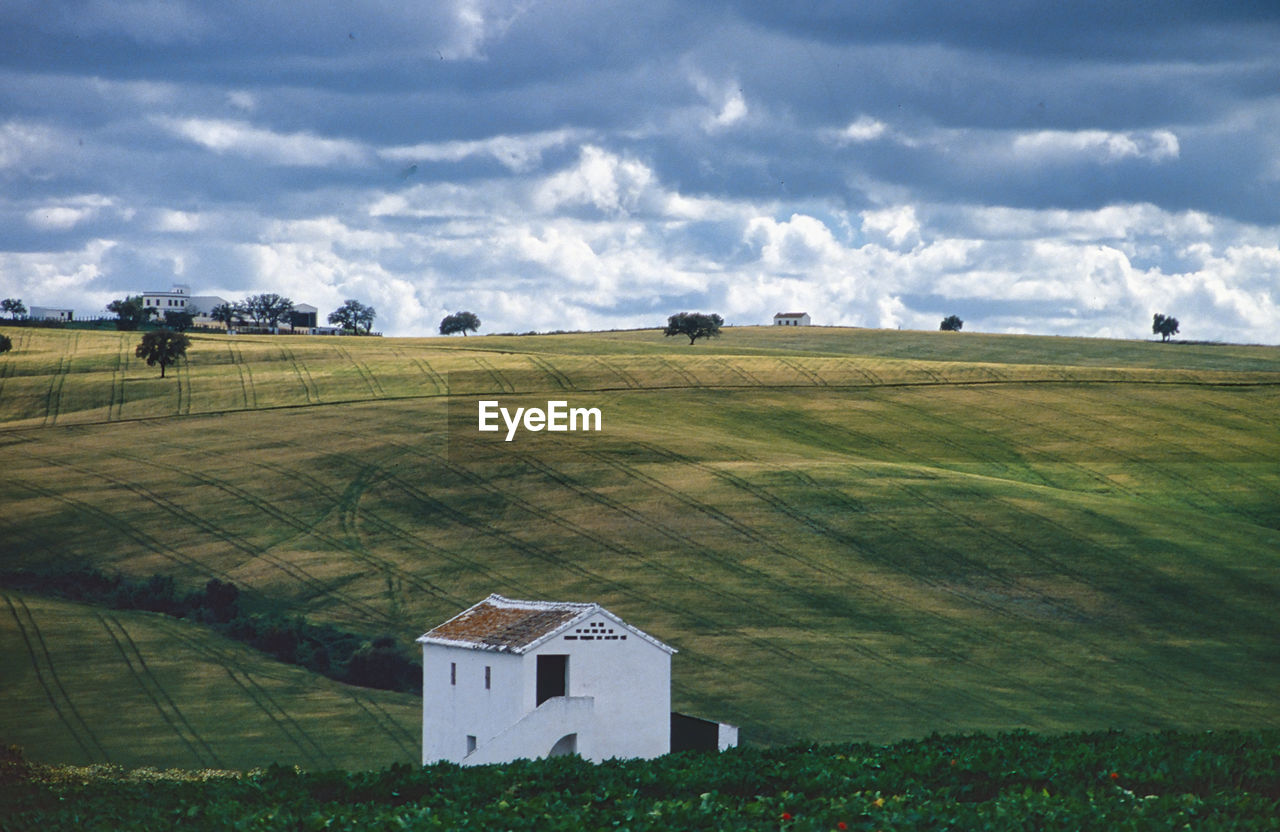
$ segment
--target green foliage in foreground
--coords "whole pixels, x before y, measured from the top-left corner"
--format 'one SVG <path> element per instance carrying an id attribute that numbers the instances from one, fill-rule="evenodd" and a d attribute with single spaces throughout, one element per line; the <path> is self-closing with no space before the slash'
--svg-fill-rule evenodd
<path id="1" fill-rule="evenodd" d="M 1079 734 L 1047 738 L 1029 734 L 930 738 L 890 746 L 838 745 L 736 750 L 719 755 L 687 753 L 650 761 L 610 762 L 596 767 L 575 757 L 470 769 L 443 764 L 421 769 L 403 765 L 376 772 L 303 772 L 278 766 L 244 775 L 203 775 L 33 766 L 15 758 L 0 762 L 0 828 L 11 829 L 480 829 L 576 830 L 613 828 L 639 830 L 750 829 L 816 830 L 967 829 L 1280 829 L 1280 731 L 1240 733 Z"/>

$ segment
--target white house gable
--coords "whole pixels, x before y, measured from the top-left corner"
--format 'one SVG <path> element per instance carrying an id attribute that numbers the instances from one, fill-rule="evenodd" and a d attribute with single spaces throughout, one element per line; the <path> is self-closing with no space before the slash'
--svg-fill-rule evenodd
<path id="1" fill-rule="evenodd" d="M 574 751 L 591 760 L 657 756 L 670 751 L 670 659 L 675 650 L 595 604 L 518 601 L 493 595 L 418 638 L 424 648 L 423 763 L 443 759 L 471 765 Z"/>

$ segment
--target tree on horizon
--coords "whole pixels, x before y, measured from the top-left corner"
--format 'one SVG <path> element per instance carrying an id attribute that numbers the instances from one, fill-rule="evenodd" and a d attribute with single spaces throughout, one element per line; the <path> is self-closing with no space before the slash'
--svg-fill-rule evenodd
<path id="1" fill-rule="evenodd" d="M 354 299 L 348 299 L 336 310 L 328 315 L 328 323 L 349 329 L 358 334 L 361 325 L 365 326 L 365 335 L 370 334 L 373 322 L 377 314 L 375 309 Z"/>
<path id="2" fill-rule="evenodd" d="M 664 331 L 664 336 L 684 335 L 690 337 L 690 345 L 694 344 L 698 338 L 720 337 L 720 328 L 723 324 L 723 318 L 718 314 L 711 314 L 683 312 L 669 316 L 667 325 Z"/>
<path id="3" fill-rule="evenodd" d="M 1167 342 L 1171 336 L 1179 333 L 1179 321 L 1175 318 L 1171 316 L 1166 316 L 1160 313 L 1156 313 L 1153 317 L 1152 330 L 1153 334 L 1158 334 L 1162 336 L 1162 342 Z"/>
<path id="4" fill-rule="evenodd" d="M 106 306 L 107 311 L 117 314 L 116 327 L 118 331 L 136 331 L 140 325 L 150 319 L 159 310 L 144 305 L 143 296 L 136 295 L 114 300 Z"/>
<path id="5" fill-rule="evenodd" d="M 475 314 L 468 311 L 462 311 L 445 317 L 440 324 L 439 329 L 440 335 L 448 335 L 460 332 L 465 336 L 468 330 L 477 332 L 481 324 L 480 319 Z"/>
<path id="6" fill-rule="evenodd" d="M 940 331 L 961 331 L 964 321 L 954 314 L 943 319 L 940 325 Z"/>

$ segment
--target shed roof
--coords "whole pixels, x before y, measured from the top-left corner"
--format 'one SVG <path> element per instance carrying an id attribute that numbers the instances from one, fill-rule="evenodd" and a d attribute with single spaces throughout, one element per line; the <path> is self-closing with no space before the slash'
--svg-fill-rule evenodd
<path id="1" fill-rule="evenodd" d="M 429 631 L 416 640 L 421 643 L 522 654 L 595 613 L 601 614 L 670 654 L 676 650 L 630 625 L 596 603 L 581 603 L 516 600 L 493 594 L 487 598 Z"/>
<path id="2" fill-rule="evenodd" d="M 780 312 L 775 314 L 774 318 L 787 317 L 802 317 L 808 314 L 804 312 L 790 312 L 784 313 Z"/>

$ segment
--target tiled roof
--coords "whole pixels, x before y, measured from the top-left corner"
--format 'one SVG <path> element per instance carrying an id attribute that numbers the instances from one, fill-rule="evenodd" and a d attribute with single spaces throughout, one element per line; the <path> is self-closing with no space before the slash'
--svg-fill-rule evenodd
<path id="1" fill-rule="evenodd" d="M 420 640 L 499 650 L 521 651 L 540 638 L 551 633 L 579 616 L 599 609 L 598 604 L 526 601 L 508 599 L 495 594 L 426 633 Z"/>
<path id="2" fill-rule="evenodd" d="M 596 603 L 580 603 L 513 600 L 494 594 L 419 637 L 418 642 L 520 654 L 578 621 L 598 612 L 617 622 L 638 636 L 671 653 L 674 649 L 622 621 Z"/>
<path id="3" fill-rule="evenodd" d="M 781 317 L 801 317 L 807 314 L 803 312 L 790 312 L 786 313 L 776 313 L 774 317 L 776 318 Z"/>

